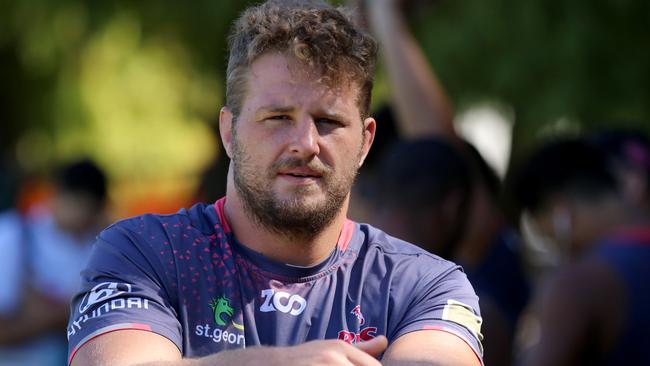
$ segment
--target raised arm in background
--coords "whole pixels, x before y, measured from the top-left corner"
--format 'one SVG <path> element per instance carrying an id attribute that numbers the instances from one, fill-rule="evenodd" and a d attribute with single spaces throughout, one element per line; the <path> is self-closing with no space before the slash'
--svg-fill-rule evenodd
<path id="1" fill-rule="evenodd" d="M 453 125 L 453 108 L 444 90 L 426 59 L 420 47 L 409 30 L 400 7 L 401 0 L 366 0 L 362 7 L 367 19 L 371 31 L 380 44 L 382 56 L 386 66 L 392 92 L 392 101 L 397 113 L 398 126 L 401 136 L 408 139 L 430 136 L 457 138 Z"/>

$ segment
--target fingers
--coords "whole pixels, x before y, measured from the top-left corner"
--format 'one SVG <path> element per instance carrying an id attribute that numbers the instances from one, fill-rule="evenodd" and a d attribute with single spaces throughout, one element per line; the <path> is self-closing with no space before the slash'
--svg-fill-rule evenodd
<path id="1" fill-rule="evenodd" d="M 320 340 L 312 341 L 296 346 L 286 347 L 284 351 L 280 353 L 283 358 L 278 362 L 270 364 L 276 365 L 284 365 L 288 363 L 295 365 L 326 365 L 349 366 L 381 366 L 381 363 L 375 358 L 383 353 L 387 346 L 387 340 L 385 336 L 380 336 L 372 340 L 354 345 L 348 343 L 340 340 Z"/>
<path id="2" fill-rule="evenodd" d="M 352 346 L 346 344 L 347 348 L 346 353 L 347 358 L 349 362 L 356 366 L 381 366 L 381 363 L 373 356 L 358 347 Z"/>
<path id="3" fill-rule="evenodd" d="M 376 358 L 380 356 L 386 349 L 388 345 L 388 341 L 385 336 L 381 335 L 369 341 L 363 342 L 356 344 L 356 348 Z"/>

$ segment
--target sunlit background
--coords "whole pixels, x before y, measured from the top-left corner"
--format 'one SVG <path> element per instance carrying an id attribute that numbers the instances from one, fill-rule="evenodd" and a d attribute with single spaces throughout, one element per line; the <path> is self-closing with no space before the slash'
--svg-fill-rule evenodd
<path id="1" fill-rule="evenodd" d="M 38 178 L 44 176 L 53 165 L 89 155 L 107 170 L 112 183 L 110 195 L 116 216 L 126 216 L 148 211 L 169 212 L 192 203 L 204 170 L 216 162 L 220 151 L 215 124 L 223 101 L 227 31 L 234 17 L 249 1 L 122 1 L 26 0 L 1 3 L 0 20 L 0 138 L 2 159 L 16 165 L 29 179 L 31 196 L 48 195 Z M 650 34 L 648 27 L 650 9 L 647 1 L 575 1 L 555 4 L 540 0 L 518 1 L 512 0 L 426 1 L 409 1 L 410 22 L 438 75 L 456 105 L 458 131 L 475 144 L 502 177 L 507 177 L 508 168 L 525 152 L 551 136 L 613 126 L 649 130 L 650 102 Z M 378 106 L 390 98 L 390 90 L 380 69 L 373 105 Z"/>

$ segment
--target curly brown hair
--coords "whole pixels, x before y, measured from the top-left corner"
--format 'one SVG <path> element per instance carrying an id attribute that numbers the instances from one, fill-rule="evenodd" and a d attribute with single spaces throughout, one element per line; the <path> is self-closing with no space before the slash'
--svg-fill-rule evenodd
<path id="1" fill-rule="evenodd" d="M 259 57 L 268 52 L 279 52 L 289 56 L 302 63 L 318 70 L 325 81 L 331 85 L 343 81 L 355 82 L 361 88 L 357 101 L 362 117 L 368 117 L 377 51 L 377 43 L 368 34 L 353 24 L 350 16 L 344 8 L 338 8 L 321 1 L 299 0 L 270 0 L 264 3 L 247 9 L 235 22 L 229 38 L 229 55 L 227 74 L 226 102 L 235 116 L 240 113 L 246 90 L 246 77 L 252 63 Z"/>

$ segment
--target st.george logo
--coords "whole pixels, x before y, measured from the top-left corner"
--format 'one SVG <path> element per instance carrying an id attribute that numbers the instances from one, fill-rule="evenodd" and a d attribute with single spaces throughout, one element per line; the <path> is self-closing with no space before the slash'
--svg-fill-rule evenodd
<path id="1" fill-rule="evenodd" d="M 229 301 L 224 295 L 215 299 L 210 303 L 210 307 L 214 310 L 214 319 L 216 324 L 222 326 L 227 325 L 227 320 L 222 319 L 222 315 L 227 315 L 227 319 L 233 316 L 234 310 L 230 305 Z"/>
<path id="2" fill-rule="evenodd" d="M 95 304 L 102 302 L 108 299 L 116 297 L 126 293 L 130 293 L 132 289 L 130 284 L 113 282 L 103 282 L 92 288 L 90 292 L 86 293 L 79 306 L 79 312 L 82 314 Z"/>
<path id="3" fill-rule="evenodd" d="M 230 300 L 224 296 L 220 296 L 212 301 L 209 305 L 214 313 L 214 319 L 216 324 L 222 326 L 226 326 L 228 321 L 234 314 L 234 308 L 230 306 Z M 236 329 L 244 330 L 244 326 L 235 322 L 234 320 L 230 320 Z"/>

